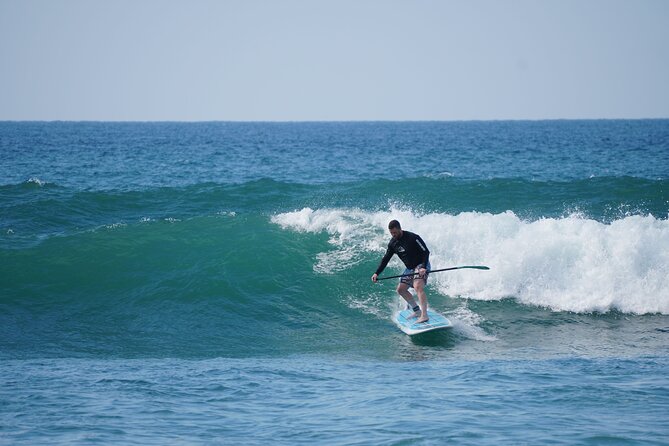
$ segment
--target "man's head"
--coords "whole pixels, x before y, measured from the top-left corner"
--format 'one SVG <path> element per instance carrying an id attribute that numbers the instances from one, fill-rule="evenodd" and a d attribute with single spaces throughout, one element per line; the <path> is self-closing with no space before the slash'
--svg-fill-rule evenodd
<path id="1" fill-rule="evenodd" d="M 400 223 L 396 220 L 389 221 L 388 228 L 391 235 L 394 239 L 400 239 L 402 235 L 402 231 Z"/>

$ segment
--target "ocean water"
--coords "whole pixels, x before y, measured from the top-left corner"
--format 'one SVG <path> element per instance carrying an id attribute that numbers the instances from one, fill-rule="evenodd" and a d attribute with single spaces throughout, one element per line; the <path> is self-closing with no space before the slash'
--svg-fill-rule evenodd
<path id="1" fill-rule="evenodd" d="M 445 444 L 669 444 L 669 120 L 610 121 L 460 122 L 188 123 L 0 122 L 0 444 Z M 430 305 L 454 321 L 454 329 L 410 338 L 391 322 L 400 304 L 392 281 L 370 282 L 389 238 L 385 225 L 394 218 L 427 241 L 434 269 L 460 265 L 488 265 L 490 271 L 462 270 L 432 274 L 427 290 Z M 395 258 L 384 273 L 397 274 L 404 268 Z"/>

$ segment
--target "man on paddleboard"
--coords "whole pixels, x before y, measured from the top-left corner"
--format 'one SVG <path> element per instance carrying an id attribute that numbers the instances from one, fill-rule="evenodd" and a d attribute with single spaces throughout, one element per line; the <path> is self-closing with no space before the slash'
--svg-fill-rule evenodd
<path id="1" fill-rule="evenodd" d="M 414 312 L 409 318 L 418 317 L 417 323 L 428 322 L 428 306 L 426 294 L 424 289 L 430 269 L 429 256 L 430 252 L 420 236 L 411 232 L 402 230 L 400 223 L 396 220 L 391 220 L 387 226 L 392 237 L 388 245 L 387 250 L 371 280 L 377 282 L 378 275 L 383 271 L 394 254 L 397 254 L 407 268 L 403 274 L 416 274 L 400 278 L 400 282 L 397 287 L 397 291 L 407 302 Z M 419 300 L 418 306 L 409 290 L 412 286 L 415 290 Z"/>

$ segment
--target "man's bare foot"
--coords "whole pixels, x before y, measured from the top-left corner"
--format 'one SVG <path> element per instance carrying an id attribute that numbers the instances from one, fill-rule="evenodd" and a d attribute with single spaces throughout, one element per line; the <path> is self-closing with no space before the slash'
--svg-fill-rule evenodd
<path id="1" fill-rule="evenodd" d="M 420 311 L 417 311 L 415 312 L 405 318 L 409 319 L 415 318 L 421 315 Z"/>
<path id="2" fill-rule="evenodd" d="M 429 320 L 429 318 L 425 316 L 426 317 L 422 317 L 417 320 L 416 323 L 421 323 L 428 322 Z"/>

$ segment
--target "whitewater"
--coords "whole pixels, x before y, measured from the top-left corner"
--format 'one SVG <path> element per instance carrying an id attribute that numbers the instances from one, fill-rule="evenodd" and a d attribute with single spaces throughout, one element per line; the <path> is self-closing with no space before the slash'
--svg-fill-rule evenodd
<path id="1" fill-rule="evenodd" d="M 591 312 L 606 312 L 612 310 L 636 314 L 660 313 L 669 315 L 669 248 L 669 221 L 657 219 L 652 216 L 630 216 L 606 224 L 578 215 L 570 215 L 563 218 L 544 218 L 534 221 L 523 220 L 510 211 L 499 214 L 468 212 L 452 215 L 438 213 L 420 214 L 408 209 L 395 209 L 371 213 L 356 209 L 305 209 L 279 214 L 271 219 L 282 227 L 297 231 L 328 234 L 332 249 L 317 254 L 314 271 L 324 274 L 334 274 L 360 264 L 368 252 L 384 253 L 389 238 L 384 229 L 391 219 L 399 219 L 404 227 L 421 235 L 428 243 L 434 269 L 458 265 L 488 265 L 492 270 L 485 274 L 462 271 L 433 275 L 431 282 L 440 294 L 482 300 L 497 300 L 511 297 L 524 304 L 546 307 L 556 311 Z"/>

